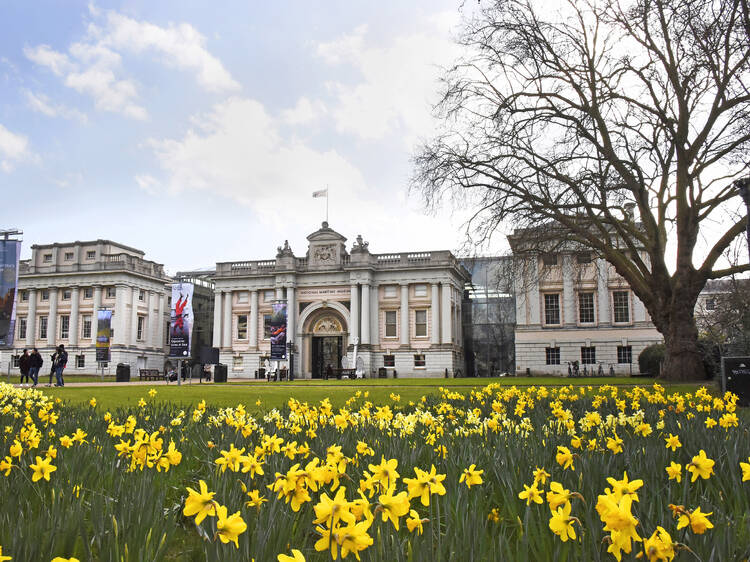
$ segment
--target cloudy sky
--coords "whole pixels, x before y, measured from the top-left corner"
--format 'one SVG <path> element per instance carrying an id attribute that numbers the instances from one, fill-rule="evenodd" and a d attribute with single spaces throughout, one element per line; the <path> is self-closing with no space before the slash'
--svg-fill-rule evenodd
<path id="1" fill-rule="evenodd" d="M 458 53 L 453 41 L 462 17 L 461 2 L 454 0 L 422 0 L 411 2 L 204 2 L 183 0 L 100 2 L 5 0 L 0 6 L 0 228 L 23 228 L 26 258 L 30 244 L 108 238 L 145 250 L 147 257 L 166 264 L 170 271 L 209 266 L 219 261 L 269 258 L 286 238 L 298 256 L 306 251 L 305 236 L 316 229 L 325 216 L 325 199 L 311 199 L 314 190 L 330 187 L 330 225 L 351 240 L 361 232 L 374 252 L 459 248 L 464 220 L 447 210 L 439 216 L 426 216 L 419 197 L 406 194 L 414 146 L 434 129 L 430 106 L 436 101 L 437 79 Z"/>

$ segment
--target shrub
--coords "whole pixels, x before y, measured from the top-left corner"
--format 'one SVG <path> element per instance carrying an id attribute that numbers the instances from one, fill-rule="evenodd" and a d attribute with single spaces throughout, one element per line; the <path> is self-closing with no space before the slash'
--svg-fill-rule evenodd
<path id="1" fill-rule="evenodd" d="M 652 376 L 657 377 L 660 373 L 660 368 L 665 356 L 665 344 L 654 344 L 645 348 L 639 355 L 638 362 L 640 373 L 647 373 Z"/>

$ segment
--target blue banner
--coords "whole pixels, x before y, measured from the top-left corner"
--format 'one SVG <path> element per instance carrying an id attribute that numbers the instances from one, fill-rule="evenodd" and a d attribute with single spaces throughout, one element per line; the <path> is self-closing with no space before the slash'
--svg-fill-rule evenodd
<path id="1" fill-rule="evenodd" d="M 18 266 L 20 255 L 21 241 L 0 240 L 0 347 L 12 347 L 14 342 L 17 282 L 18 282 Z"/>

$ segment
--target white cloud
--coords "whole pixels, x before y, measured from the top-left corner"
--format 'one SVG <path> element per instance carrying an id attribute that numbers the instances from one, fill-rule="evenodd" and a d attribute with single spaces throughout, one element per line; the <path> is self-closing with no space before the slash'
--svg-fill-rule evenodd
<path id="1" fill-rule="evenodd" d="M 23 135 L 14 133 L 10 131 L 0 123 L 0 169 L 6 173 L 12 171 L 15 163 L 33 158 L 29 148 L 29 142 L 27 137 Z"/>
<path id="2" fill-rule="evenodd" d="M 144 191 L 152 195 L 156 195 L 161 187 L 161 183 L 157 179 L 152 176 L 148 174 L 140 174 L 135 176 L 135 180 L 139 187 Z"/>
<path id="3" fill-rule="evenodd" d="M 290 125 L 302 125 L 309 124 L 317 120 L 324 115 L 327 111 L 324 103 L 318 100 L 312 101 L 304 96 L 299 98 L 295 106 L 292 108 L 282 111 L 281 116 L 284 122 Z"/>
<path id="4" fill-rule="evenodd" d="M 149 118 L 146 109 L 138 103 L 138 92 L 137 81 L 124 75 L 122 53 L 142 55 L 153 53 L 164 64 L 194 73 L 197 81 L 204 89 L 214 92 L 228 92 L 238 90 L 239 86 L 219 60 L 206 50 L 206 38 L 192 26 L 185 23 L 163 27 L 147 22 L 141 22 L 114 12 L 108 12 L 103 16 L 95 7 L 90 10 L 92 17 L 105 20 L 100 23 L 89 24 L 87 32 L 83 39 L 70 45 L 67 53 L 59 52 L 46 45 L 25 48 L 24 52 L 27 58 L 37 64 L 48 68 L 57 76 L 61 77 L 66 86 L 92 98 L 97 108 L 103 111 L 119 113 L 134 119 L 143 120 Z"/>
<path id="5" fill-rule="evenodd" d="M 184 190 L 204 190 L 228 197 L 253 208 L 269 221 L 283 211 L 292 214 L 309 212 L 311 192 L 327 184 L 340 186 L 347 191 L 347 197 L 355 198 L 365 191 L 365 183 L 359 171 L 334 150 L 319 151 L 309 147 L 297 140 L 284 138 L 280 131 L 280 122 L 272 117 L 258 101 L 236 97 L 216 105 L 209 114 L 194 117 L 195 128 L 190 130 L 180 139 L 151 139 L 148 144 L 154 151 L 166 175 L 165 183 L 170 193 L 178 193 Z"/>
<path id="6" fill-rule="evenodd" d="M 73 108 L 69 108 L 63 104 L 54 103 L 49 97 L 41 93 L 37 93 L 27 90 L 24 93 L 27 104 L 32 110 L 50 117 L 60 117 L 68 119 L 74 119 L 85 123 L 87 120 L 87 116 L 81 112 Z"/>
<path id="7" fill-rule="evenodd" d="M 338 130 L 368 140 L 383 139 L 387 134 L 396 133 L 402 136 L 406 145 L 410 147 L 418 137 L 429 135 L 434 129 L 435 124 L 432 115 L 432 106 L 437 101 L 436 94 L 439 88 L 438 80 L 443 72 L 440 67 L 450 65 L 458 53 L 458 48 L 450 36 L 450 27 L 456 18 L 436 16 L 426 20 L 427 29 L 409 35 L 399 36 L 387 43 L 372 40 L 372 46 L 366 42 L 367 29 L 364 25 L 356 28 L 352 34 L 345 35 L 331 42 L 318 44 L 316 53 L 329 64 L 350 64 L 360 72 L 362 79 L 355 83 L 333 82 L 329 84 L 338 104 L 330 109 Z"/>

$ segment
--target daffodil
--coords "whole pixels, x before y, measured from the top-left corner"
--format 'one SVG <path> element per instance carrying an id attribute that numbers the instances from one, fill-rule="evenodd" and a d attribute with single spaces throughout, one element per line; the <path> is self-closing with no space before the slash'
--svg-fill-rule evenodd
<path id="1" fill-rule="evenodd" d="M 278 562 L 305 562 L 305 558 L 301 552 L 297 549 L 292 549 L 292 557 L 284 554 L 280 554 L 276 557 Z"/>
<path id="2" fill-rule="evenodd" d="M 530 487 L 524 484 L 524 490 L 518 494 L 519 499 L 526 500 L 527 507 L 532 501 L 538 504 L 542 504 L 543 502 L 542 496 L 540 491 L 537 486 L 536 481 Z"/>
<path id="3" fill-rule="evenodd" d="M 666 448 L 670 449 L 674 452 L 678 448 L 682 446 L 678 436 L 676 436 L 670 433 L 669 436 L 665 440 L 666 444 Z"/>
<path id="4" fill-rule="evenodd" d="M 750 457 L 748 457 L 748 463 L 740 462 L 740 467 L 742 471 L 742 481 L 744 482 L 746 481 L 750 481 Z"/>
<path id="5" fill-rule="evenodd" d="M 216 503 L 213 499 L 215 492 L 208 492 L 206 483 L 202 480 L 199 481 L 200 493 L 189 487 L 186 488 L 189 494 L 185 501 L 185 505 L 183 510 L 183 514 L 188 517 L 195 515 L 195 522 L 198 526 L 207 515 L 216 516 Z"/>
<path id="6" fill-rule="evenodd" d="M 688 526 L 689 524 L 693 533 L 698 534 L 703 534 L 706 530 L 714 527 L 714 525 L 706 518 L 714 512 L 703 513 L 699 507 L 691 512 L 682 514 L 679 518 L 677 528 L 678 530 Z"/>
<path id="7" fill-rule="evenodd" d="M 705 451 L 701 449 L 698 455 L 694 456 L 691 461 L 687 466 L 687 470 L 692 473 L 691 482 L 695 482 L 699 476 L 704 479 L 708 479 L 713 473 L 714 460 L 707 458 Z"/>
<path id="8" fill-rule="evenodd" d="M 4 460 L 0 460 L 0 472 L 3 472 L 6 477 L 10 476 L 11 469 L 16 465 L 13 465 L 12 458 L 11 456 L 5 456 Z"/>
<path id="9" fill-rule="evenodd" d="M 227 507 L 222 505 L 216 508 L 217 523 L 216 521 L 217 534 L 222 543 L 234 542 L 236 548 L 239 548 L 238 541 L 238 536 L 247 530 L 247 526 L 245 522 L 238 511 L 228 517 L 227 512 Z"/>
<path id="10" fill-rule="evenodd" d="M 478 485 L 484 483 L 481 476 L 484 472 L 484 470 L 476 470 L 476 464 L 471 464 L 469 468 L 464 470 L 461 476 L 460 475 L 459 483 L 464 482 L 469 489 L 473 485 Z"/>
<path id="11" fill-rule="evenodd" d="M 39 456 L 36 456 L 36 464 L 30 464 L 29 466 L 34 472 L 31 481 L 36 482 L 43 478 L 47 481 L 50 481 L 50 474 L 58 469 L 52 465 L 51 466 L 52 459 L 48 458 L 43 459 Z"/>
<path id="12" fill-rule="evenodd" d="M 567 542 L 568 538 L 575 540 L 576 538 L 576 534 L 572 524 L 577 519 L 570 517 L 571 509 L 571 504 L 567 502 L 562 506 L 553 511 L 549 523 L 549 528 L 558 536 L 559 536 L 562 542 Z"/>
<path id="13" fill-rule="evenodd" d="M 649 562 L 669 562 L 675 558 L 674 542 L 668 532 L 662 526 L 657 526 L 656 530 L 649 538 L 644 540 L 643 549 Z"/>
<path id="14" fill-rule="evenodd" d="M 417 511 L 412 509 L 409 513 L 409 516 L 406 520 L 407 527 L 410 532 L 414 532 L 416 529 L 419 536 L 423 533 L 423 524 L 429 520 L 427 519 L 423 519 L 418 515 Z"/>
<path id="15" fill-rule="evenodd" d="M 672 461 L 669 466 L 665 468 L 670 480 L 675 480 L 680 484 L 682 477 L 682 465 L 678 464 Z"/>
<path id="16" fill-rule="evenodd" d="M 390 520 L 396 530 L 399 530 L 399 518 L 407 514 L 410 509 L 409 499 L 406 490 L 394 495 L 395 487 L 391 487 L 386 493 L 379 496 L 379 504 L 378 508 L 382 513 L 382 522 Z"/>
<path id="17" fill-rule="evenodd" d="M 0 546 L 0 562 L 6 562 L 4 561 L 12 560 L 12 557 L 8 556 L 4 556 L 2 553 L 2 546 Z"/>

